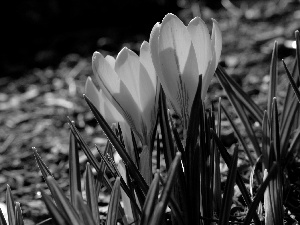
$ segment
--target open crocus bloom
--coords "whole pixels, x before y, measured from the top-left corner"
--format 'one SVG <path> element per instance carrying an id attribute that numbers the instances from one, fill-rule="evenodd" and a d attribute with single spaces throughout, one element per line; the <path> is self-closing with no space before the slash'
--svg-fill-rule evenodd
<path id="1" fill-rule="evenodd" d="M 158 89 L 157 78 L 150 54 L 150 47 L 148 42 L 143 42 L 140 51 L 140 57 L 126 47 L 121 50 L 116 59 L 110 56 L 103 57 L 101 53 L 97 52 L 94 53 L 92 62 L 93 71 L 103 92 L 109 100 L 115 107 L 118 111 L 125 119 L 144 145 L 148 145 L 156 122 L 157 112 Z"/>
<path id="2" fill-rule="evenodd" d="M 182 117 L 185 129 L 187 126 L 192 104 L 196 93 L 200 73 L 203 76 L 201 98 L 204 100 L 209 84 L 217 66 L 221 54 L 222 42 L 221 32 L 216 21 L 212 19 L 213 23 L 212 34 L 210 37 L 208 29 L 203 21 L 198 17 L 194 18 L 186 27 L 179 18 L 172 14 L 167 14 L 160 25 L 158 22 L 153 28 L 150 37 L 151 56 L 159 79 L 162 85 L 164 91 L 176 113 Z"/>

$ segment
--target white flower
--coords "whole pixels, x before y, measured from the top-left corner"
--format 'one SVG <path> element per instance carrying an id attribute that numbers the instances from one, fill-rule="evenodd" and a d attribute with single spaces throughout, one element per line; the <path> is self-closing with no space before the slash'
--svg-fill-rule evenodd
<path id="1" fill-rule="evenodd" d="M 132 129 L 140 139 L 143 145 L 148 145 L 152 135 L 157 115 L 158 91 L 157 78 L 150 54 L 150 47 L 148 42 L 143 42 L 140 51 L 140 57 L 126 47 L 121 50 L 116 59 L 110 56 L 104 58 L 101 53 L 95 52 L 93 56 L 93 71 L 103 92 L 106 96 L 128 123 Z"/>
<path id="2" fill-rule="evenodd" d="M 170 101 L 172 106 L 176 113 L 182 117 L 185 128 L 187 127 L 192 105 L 196 92 L 200 73 L 203 77 L 202 82 L 202 90 L 201 97 L 204 101 L 209 84 L 217 66 L 221 54 L 222 42 L 221 32 L 216 21 L 212 19 L 213 23 L 212 35 L 210 37 L 208 29 L 203 21 L 198 17 L 194 18 L 186 27 L 179 18 L 172 14 L 167 14 L 160 25 L 158 22 L 153 28 L 150 37 L 151 56 L 160 82 L 166 95 Z"/>

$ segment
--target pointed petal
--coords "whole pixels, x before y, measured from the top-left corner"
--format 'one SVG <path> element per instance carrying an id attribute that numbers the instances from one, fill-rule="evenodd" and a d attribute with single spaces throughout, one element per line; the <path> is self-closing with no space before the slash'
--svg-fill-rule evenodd
<path id="1" fill-rule="evenodd" d="M 213 23 L 212 36 L 212 46 L 214 46 L 214 48 L 216 56 L 216 63 L 215 68 L 216 68 L 220 58 L 222 47 L 222 36 L 221 31 L 219 27 L 218 22 L 216 20 L 212 19 Z"/>
<path id="2" fill-rule="evenodd" d="M 134 52 L 130 50 L 126 47 L 124 47 L 119 53 L 116 59 L 115 70 L 117 73 L 119 77 L 124 83 L 128 89 L 138 106 L 140 106 L 139 95 L 138 86 L 139 88 L 139 82 L 140 64 L 139 57 Z"/>
<path id="3" fill-rule="evenodd" d="M 91 78 L 89 77 L 88 76 L 85 87 L 85 92 L 86 96 L 90 99 L 97 109 L 103 116 L 108 123 L 109 124 L 124 121 L 123 117 L 112 104 L 107 98 L 104 94 L 102 90 L 98 91 Z"/>
<path id="4" fill-rule="evenodd" d="M 108 62 L 103 56 L 101 53 L 97 52 L 96 51 L 93 55 L 92 60 L 92 68 L 95 76 L 99 84 L 101 89 L 106 93 L 107 92 L 111 95 L 120 91 L 120 80 L 117 74 Z"/>
<path id="5" fill-rule="evenodd" d="M 116 60 L 115 58 L 109 55 L 108 54 L 105 58 L 110 65 L 112 69 L 113 68 L 114 69 L 115 68 L 115 64 Z"/>
<path id="6" fill-rule="evenodd" d="M 163 77 L 161 78 L 161 82 L 164 89 L 168 89 L 171 95 L 176 99 L 177 103 L 180 107 L 182 117 L 187 120 L 196 91 L 198 82 L 198 76 L 199 74 L 195 51 L 191 39 L 191 37 L 186 27 L 180 19 L 172 14 L 168 14 L 163 20 L 160 31 L 159 42 L 159 56 L 162 69 Z"/>
<path id="7" fill-rule="evenodd" d="M 206 72 L 203 78 L 203 81 L 201 95 L 202 100 L 204 100 L 206 96 L 209 85 L 211 81 L 212 77 L 214 74 L 216 68 L 213 66 L 217 65 L 216 62 L 216 55 L 214 51 L 211 53 L 213 54 L 212 57 L 211 61 L 210 61 Z"/>
<path id="8" fill-rule="evenodd" d="M 211 38 L 212 54 L 212 58 L 210 62 L 210 64 L 203 78 L 202 98 L 203 99 L 205 98 L 208 88 L 209 85 L 217 67 L 220 58 L 222 47 L 222 37 L 220 29 L 217 22 L 213 19 L 212 18 L 213 24 L 212 34 Z"/>
<path id="9" fill-rule="evenodd" d="M 147 129 L 147 136 L 150 132 L 151 134 L 152 129 L 155 125 L 158 105 L 158 97 L 159 91 L 157 83 L 157 77 L 154 66 L 152 60 L 150 51 L 150 47 L 149 43 L 145 41 L 145 42 L 142 43 L 140 51 L 140 59 L 142 66 L 144 66 L 147 72 L 148 73 L 141 73 L 140 82 L 141 83 L 140 87 L 141 97 L 142 103 L 143 117 L 146 123 Z M 149 102 L 143 101 L 143 99 L 148 99 Z M 148 83 L 152 82 L 153 86 Z M 151 82 L 148 82 L 150 78 Z M 147 90 L 144 88 L 148 87 Z"/>
<path id="10" fill-rule="evenodd" d="M 101 113 L 100 109 L 100 105 L 99 92 L 92 80 L 91 77 L 88 77 L 85 84 L 85 93 L 86 95 L 100 112 Z"/>
<path id="11" fill-rule="evenodd" d="M 212 57 L 212 53 L 210 36 L 207 27 L 201 18 L 197 17 L 196 17 L 192 20 L 191 20 L 187 28 L 191 36 L 195 51 L 197 59 L 199 74 L 205 75 L 207 69 L 210 61 Z"/>
<path id="12" fill-rule="evenodd" d="M 143 64 L 147 71 L 149 75 L 153 85 L 154 90 L 155 89 L 157 84 L 157 78 L 154 66 L 152 60 L 150 50 L 150 44 L 146 41 L 144 41 L 141 46 L 140 51 L 140 62 Z"/>

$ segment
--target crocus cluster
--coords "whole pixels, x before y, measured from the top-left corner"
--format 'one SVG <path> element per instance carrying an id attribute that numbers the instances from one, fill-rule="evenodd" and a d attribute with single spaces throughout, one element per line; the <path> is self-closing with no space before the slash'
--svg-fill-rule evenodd
<path id="1" fill-rule="evenodd" d="M 201 95 L 204 100 L 210 82 L 218 63 L 221 54 L 222 42 L 221 32 L 216 21 L 212 19 L 213 23 L 212 34 L 210 35 L 207 27 L 201 18 L 197 17 L 191 20 L 187 27 L 177 16 L 171 14 L 167 14 L 161 23 L 155 24 L 150 35 L 149 43 L 144 41 L 141 47 L 139 56 L 132 51 L 125 47 L 119 53 L 116 58 L 109 56 L 104 57 L 101 53 L 95 52 L 92 60 L 93 72 L 102 92 L 105 96 L 97 99 L 90 94 L 88 96 L 95 105 L 99 105 L 100 112 L 104 112 L 106 109 L 101 109 L 101 103 L 105 108 L 105 103 L 93 102 L 96 101 L 109 101 L 113 105 L 115 110 L 119 113 L 118 118 L 115 122 L 120 122 L 120 115 L 132 129 L 143 145 L 148 145 L 153 134 L 157 116 L 159 89 L 161 85 L 173 109 L 182 119 L 184 128 L 187 129 L 191 106 L 193 102 L 198 84 L 200 74 L 203 78 Z M 109 118 L 116 113 L 104 113 L 104 117 Z M 91 93 L 88 89 L 88 84 L 86 92 Z"/>

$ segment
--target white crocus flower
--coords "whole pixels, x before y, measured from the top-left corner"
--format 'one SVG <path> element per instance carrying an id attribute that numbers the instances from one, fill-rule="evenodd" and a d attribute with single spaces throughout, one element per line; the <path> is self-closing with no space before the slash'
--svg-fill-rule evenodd
<path id="1" fill-rule="evenodd" d="M 186 130 L 187 127 L 192 105 L 196 92 L 200 73 L 203 77 L 201 98 L 204 100 L 210 82 L 219 61 L 222 47 L 222 36 L 217 22 L 213 19 L 212 35 L 210 37 L 208 29 L 202 19 L 198 17 L 194 18 L 186 27 L 178 17 L 172 14 L 167 14 L 160 25 L 158 22 L 153 28 L 150 37 L 151 56 L 159 79 L 162 85 L 163 89 L 173 108 L 177 114 L 181 116 L 183 120 L 183 124 Z"/>
<path id="2" fill-rule="evenodd" d="M 110 56 L 104 58 L 101 53 L 95 52 L 93 56 L 93 71 L 98 81 L 100 87 L 106 96 L 125 119 L 139 138 L 143 145 L 149 145 L 150 139 L 152 135 L 156 120 L 157 114 L 157 101 L 158 99 L 157 78 L 150 54 L 150 47 L 148 42 L 143 42 L 140 51 L 140 57 L 126 47 L 121 50 L 116 59 Z"/>

